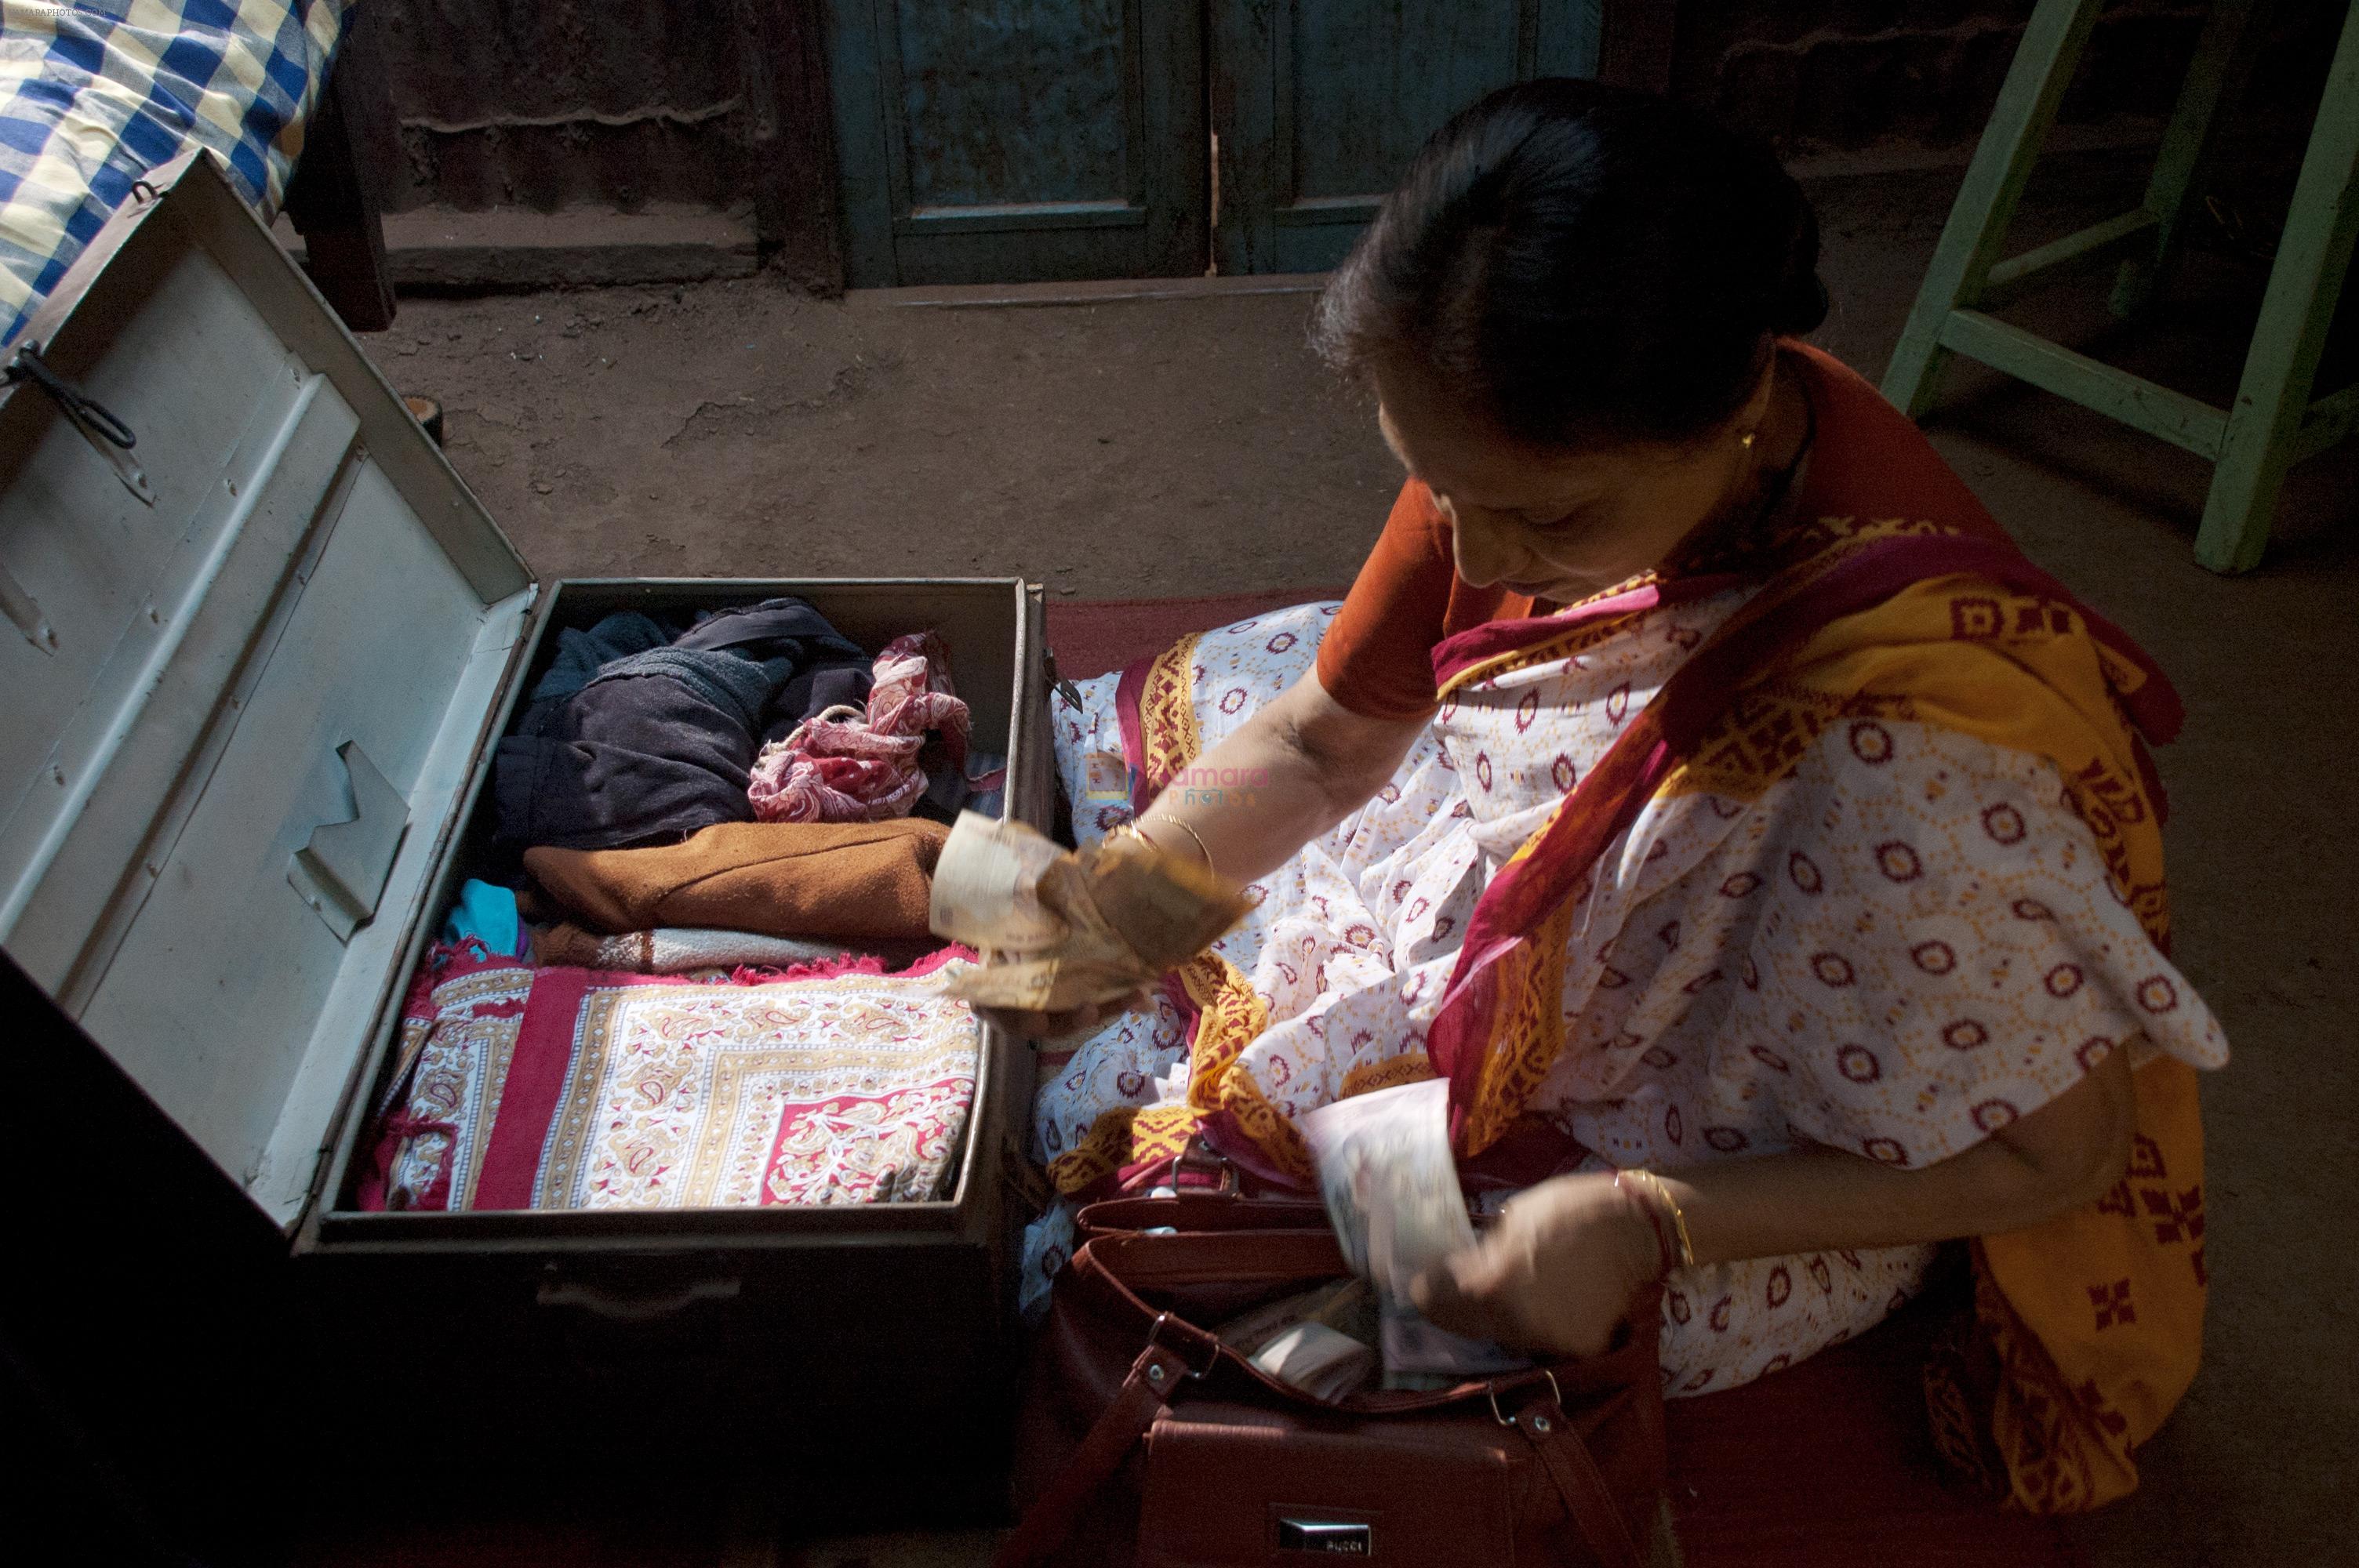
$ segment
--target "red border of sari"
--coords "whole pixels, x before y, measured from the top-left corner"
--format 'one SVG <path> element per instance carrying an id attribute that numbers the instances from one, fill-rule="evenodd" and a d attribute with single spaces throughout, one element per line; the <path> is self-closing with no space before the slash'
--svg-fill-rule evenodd
<path id="1" fill-rule="evenodd" d="M 1551 636 L 1604 619 L 1697 600 L 1757 580 L 1734 573 L 1712 573 L 1649 581 L 1546 615 L 1486 622 L 1449 637 L 1434 648 L 1431 655 L 1437 691 L 1465 668 L 1536 645 Z"/>
<path id="2" fill-rule="evenodd" d="M 582 1002 L 592 981 L 603 978 L 596 970 L 558 969 L 535 973 L 476 1184 L 474 1209 L 529 1210 L 557 1103 L 572 1058 Z M 639 980 L 655 977 L 624 976 L 614 978 Z"/>
<path id="3" fill-rule="evenodd" d="M 1125 760 L 1129 770 L 1132 790 L 1131 804 L 1134 814 L 1143 812 L 1161 785 L 1147 777 L 1144 762 L 1146 752 L 1140 708 L 1145 685 L 1152 666 L 1162 654 L 1158 653 L 1124 666 L 1116 685 L 1115 709 Z"/>

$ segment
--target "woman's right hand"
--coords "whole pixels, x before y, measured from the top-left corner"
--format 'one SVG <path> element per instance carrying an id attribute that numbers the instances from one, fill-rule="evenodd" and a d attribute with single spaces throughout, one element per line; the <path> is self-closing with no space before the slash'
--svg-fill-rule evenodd
<path id="1" fill-rule="evenodd" d="M 1428 721 L 1371 720 L 1328 697 L 1314 671 L 1307 674 L 1187 770 L 1197 779 L 1236 779 L 1234 787 L 1198 784 L 1168 792 L 1140 814 L 1145 834 L 1159 849 L 1198 861 L 1232 884 L 1250 881 L 1282 866 L 1308 841 L 1371 797 L 1390 777 Z M 1144 994 L 1055 1013 L 978 1007 L 985 1021 L 1019 1038 L 1041 1042 L 1066 1041 L 1103 1027 L 1114 1017 L 1147 1005 Z M 1181 827 L 1155 827 L 1158 816 Z"/>

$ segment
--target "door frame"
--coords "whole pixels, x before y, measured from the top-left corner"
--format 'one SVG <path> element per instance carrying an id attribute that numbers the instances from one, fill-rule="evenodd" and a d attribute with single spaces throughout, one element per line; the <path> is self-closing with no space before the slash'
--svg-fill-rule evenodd
<path id="1" fill-rule="evenodd" d="M 899 8 L 897 0 L 788 0 L 798 12 L 821 24 L 835 160 L 832 226 L 840 236 L 840 263 L 818 268 L 854 287 L 1201 276 L 1213 261 L 1221 273 L 1250 273 L 1277 261 L 1278 149 L 1289 144 L 1276 91 L 1285 62 L 1277 57 L 1293 5 L 1318 0 L 1125 0 L 1128 114 L 1125 201 L 1039 202 L 920 213 L 910 201 L 906 130 L 886 114 L 901 98 Z M 1678 0 L 1590 0 L 1596 79 L 1659 93 L 1670 85 Z M 1365 222 L 1374 201 L 1287 203 L 1284 227 Z M 1519 75 L 1531 75 L 1539 62 L 1538 0 L 1524 0 L 1517 43 Z M 782 210 L 817 207 L 806 182 L 780 176 L 796 199 L 768 203 Z M 1210 133 L 1219 132 L 1219 213 L 1214 213 Z"/>

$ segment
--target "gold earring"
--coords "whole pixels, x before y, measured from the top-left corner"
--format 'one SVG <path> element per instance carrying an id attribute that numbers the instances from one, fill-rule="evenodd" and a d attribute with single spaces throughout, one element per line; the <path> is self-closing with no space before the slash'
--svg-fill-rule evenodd
<path id="1" fill-rule="evenodd" d="M 1756 431 L 1747 431 L 1741 437 L 1740 445 L 1748 450 L 1755 445 L 1756 438 Z"/>

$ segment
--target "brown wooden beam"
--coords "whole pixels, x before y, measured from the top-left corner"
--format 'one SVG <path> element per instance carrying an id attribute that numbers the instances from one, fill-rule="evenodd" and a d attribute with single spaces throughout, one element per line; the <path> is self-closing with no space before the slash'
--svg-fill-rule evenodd
<path id="1" fill-rule="evenodd" d="M 327 78 L 316 97 L 300 155 L 285 193 L 284 211 L 305 241 L 306 266 L 314 283 L 348 328 L 357 332 L 390 328 L 397 311 L 382 231 L 377 176 L 385 166 L 386 144 L 397 138 L 382 51 L 372 36 L 373 5 L 353 6 Z"/>
<path id="2" fill-rule="evenodd" d="M 773 266 L 817 295 L 838 296 L 844 288 L 844 266 L 836 183 L 836 158 L 821 0 L 732 0 L 734 22 L 741 43 L 747 142 L 752 155 L 756 232 Z"/>

